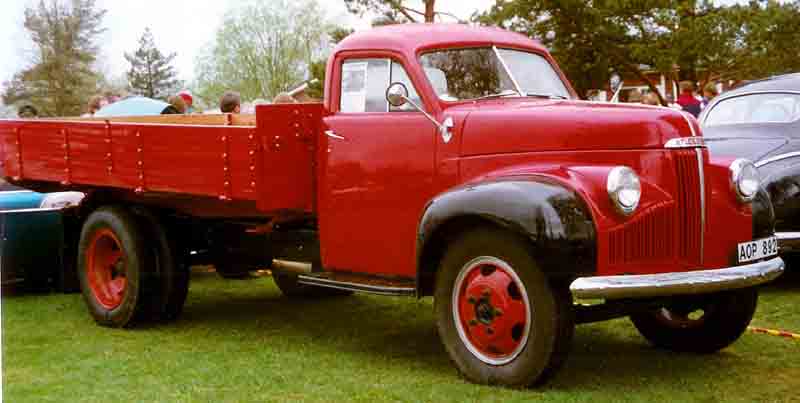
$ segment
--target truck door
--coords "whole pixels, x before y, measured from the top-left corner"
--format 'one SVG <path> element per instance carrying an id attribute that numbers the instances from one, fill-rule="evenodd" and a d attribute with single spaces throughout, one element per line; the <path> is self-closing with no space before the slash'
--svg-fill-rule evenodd
<path id="1" fill-rule="evenodd" d="M 402 82 L 407 86 L 410 98 L 422 106 L 417 90 L 403 65 L 389 58 L 352 58 L 343 60 L 334 73 L 334 88 L 341 88 L 338 105 L 332 105 L 333 113 L 324 119 L 319 192 L 319 214 L 322 258 L 325 269 L 332 270 L 412 277 L 415 272 L 415 244 L 417 224 L 424 207 L 434 194 L 435 141 L 436 127 L 421 114 L 408 105 L 398 108 L 390 107 L 384 95 L 391 82 Z"/>

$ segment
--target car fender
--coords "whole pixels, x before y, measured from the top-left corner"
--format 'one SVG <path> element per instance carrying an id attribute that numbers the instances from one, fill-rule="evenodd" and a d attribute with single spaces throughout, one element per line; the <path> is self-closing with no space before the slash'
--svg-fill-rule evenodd
<path id="1" fill-rule="evenodd" d="M 562 181 L 545 176 L 526 175 L 486 179 L 480 182 L 461 186 L 441 194 L 429 202 L 419 223 L 417 241 L 417 279 L 418 295 L 427 295 L 426 285 L 435 271 L 450 236 L 482 222 L 499 226 L 518 234 L 529 242 L 532 253 L 548 276 L 568 279 L 595 273 L 597 248 L 595 227 L 590 209 L 581 196 Z"/>

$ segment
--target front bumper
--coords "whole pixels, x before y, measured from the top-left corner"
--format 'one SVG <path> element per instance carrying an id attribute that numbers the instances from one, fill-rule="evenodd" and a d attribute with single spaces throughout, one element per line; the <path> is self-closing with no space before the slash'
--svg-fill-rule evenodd
<path id="1" fill-rule="evenodd" d="M 800 252 L 800 232 L 776 232 L 775 235 L 778 239 L 778 243 L 780 248 L 780 253 L 793 253 Z"/>
<path id="2" fill-rule="evenodd" d="M 784 271 L 784 262 L 779 256 L 768 260 L 750 264 L 719 269 L 640 275 L 625 275 L 582 277 L 572 282 L 570 289 L 573 297 L 581 299 L 610 299 L 633 298 L 662 297 L 668 296 L 710 293 L 750 287 L 771 281 L 779 276 Z"/>

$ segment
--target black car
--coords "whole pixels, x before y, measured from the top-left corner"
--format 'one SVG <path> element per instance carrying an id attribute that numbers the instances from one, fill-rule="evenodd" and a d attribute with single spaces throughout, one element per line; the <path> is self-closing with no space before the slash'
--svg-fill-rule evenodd
<path id="1" fill-rule="evenodd" d="M 800 254 L 800 73 L 794 73 L 751 82 L 717 97 L 707 106 L 699 118 L 711 155 L 744 158 L 753 161 L 758 169 L 763 184 L 771 196 L 776 216 L 776 231 L 783 256 L 797 265 Z"/>

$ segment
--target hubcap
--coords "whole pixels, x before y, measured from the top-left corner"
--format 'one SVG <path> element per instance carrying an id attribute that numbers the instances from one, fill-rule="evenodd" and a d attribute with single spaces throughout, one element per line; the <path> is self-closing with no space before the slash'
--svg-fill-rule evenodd
<path id="1" fill-rule="evenodd" d="M 523 351 L 529 336 L 532 311 L 526 290 L 520 279 L 509 264 L 495 257 L 482 256 L 474 259 L 463 266 L 456 279 L 452 296 L 453 318 L 461 341 L 474 356 L 489 365 L 502 365 L 512 361 Z"/>
<path id="2" fill-rule="evenodd" d="M 127 276 L 126 263 L 121 243 L 113 232 L 106 228 L 96 232 L 91 239 L 87 253 L 87 276 L 89 287 L 98 303 L 107 309 L 113 309 L 121 305 L 127 286 Z"/>

